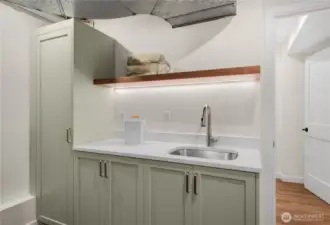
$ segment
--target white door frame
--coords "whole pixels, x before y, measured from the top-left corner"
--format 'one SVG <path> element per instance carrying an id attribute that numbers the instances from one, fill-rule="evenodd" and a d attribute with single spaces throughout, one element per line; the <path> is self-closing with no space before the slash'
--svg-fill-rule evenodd
<path id="1" fill-rule="evenodd" d="M 261 90 L 261 137 L 260 150 L 262 155 L 263 169 L 261 176 L 260 203 L 260 225 L 276 225 L 276 185 L 275 181 L 276 177 L 276 150 L 273 144 L 275 137 L 275 45 L 275 35 L 276 19 L 284 17 L 288 17 L 326 9 L 330 9 L 330 1 L 322 0 L 317 1 L 313 0 L 306 0 L 298 2 L 294 0 L 288 0 L 288 3 L 279 7 L 273 7 L 275 0 L 265 0 L 264 3 L 265 39 L 264 60 L 262 63 Z"/>
<path id="2" fill-rule="evenodd" d="M 3 41 L 2 30 L 0 30 L 0 207 L 2 203 L 2 86 L 3 68 Z"/>

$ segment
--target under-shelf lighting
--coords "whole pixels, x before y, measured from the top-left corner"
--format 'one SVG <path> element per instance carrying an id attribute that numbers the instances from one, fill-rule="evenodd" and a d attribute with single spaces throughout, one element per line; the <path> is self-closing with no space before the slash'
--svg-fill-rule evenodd
<path id="1" fill-rule="evenodd" d="M 259 86 L 258 85 L 259 83 L 252 81 L 239 82 L 233 81 L 234 82 L 220 83 L 210 83 L 206 85 L 204 84 L 193 84 L 181 86 L 156 86 L 140 87 L 120 88 L 112 89 L 114 93 L 121 94 L 131 94 L 137 92 L 141 93 L 142 92 L 146 93 L 155 94 L 166 92 L 172 92 L 179 93 L 177 94 L 183 93 L 206 90 L 209 91 L 215 91 L 221 89 L 234 90 L 238 90 L 236 89 L 242 90 L 246 89 L 249 90 L 254 89 Z"/>
<path id="2" fill-rule="evenodd" d="M 177 86 L 203 85 L 215 84 L 222 83 L 245 82 L 255 82 L 259 81 L 259 73 L 258 75 L 254 74 L 253 74 L 248 75 L 226 76 L 219 77 L 203 78 L 188 79 L 176 80 L 161 81 L 141 82 L 132 83 L 120 84 L 114 84 L 109 87 L 113 87 L 116 90 L 120 89 L 139 88 L 156 87 Z"/>

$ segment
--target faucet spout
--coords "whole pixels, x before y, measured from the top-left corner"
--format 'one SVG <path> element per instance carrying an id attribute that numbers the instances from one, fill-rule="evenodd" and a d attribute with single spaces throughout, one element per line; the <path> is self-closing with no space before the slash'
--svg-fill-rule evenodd
<path id="1" fill-rule="evenodd" d="M 214 145 L 217 141 L 217 140 L 212 137 L 211 118 L 211 108 L 210 106 L 206 104 L 203 108 L 201 120 L 201 127 L 205 127 L 207 128 L 206 135 L 206 145 L 209 147 Z"/>

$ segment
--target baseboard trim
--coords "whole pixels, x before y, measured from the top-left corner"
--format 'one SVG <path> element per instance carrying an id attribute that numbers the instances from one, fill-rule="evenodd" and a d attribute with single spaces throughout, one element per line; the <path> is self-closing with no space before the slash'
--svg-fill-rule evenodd
<path id="1" fill-rule="evenodd" d="M 27 225 L 38 225 L 38 221 L 36 220 L 35 220 L 31 222 L 26 224 Z"/>
<path id="2" fill-rule="evenodd" d="M 310 174 L 309 175 L 307 180 L 306 178 L 306 185 L 305 183 L 306 188 L 312 192 L 313 193 L 318 193 L 317 196 L 321 199 L 330 204 L 330 194 L 328 190 L 330 189 L 330 184 L 325 182 L 314 176 Z"/>
<path id="3" fill-rule="evenodd" d="M 304 177 L 297 176 L 293 176 L 285 175 L 281 173 L 277 173 L 276 176 L 276 178 L 284 182 L 294 183 L 303 184 L 304 184 Z"/>
<path id="4" fill-rule="evenodd" d="M 19 199 L 15 201 L 5 204 L 0 207 L 0 211 L 1 225 L 33 225 L 37 225 L 36 218 L 36 200 L 34 196 L 27 196 L 27 197 Z"/>
<path id="5" fill-rule="evenodd" d="M 38 222 L 39 221 L 46 224 L 53 225 L 65 225 L 67 224 L 62 223 L 47 217 L 43 216 L 39 216 L 38 218 Z"/>

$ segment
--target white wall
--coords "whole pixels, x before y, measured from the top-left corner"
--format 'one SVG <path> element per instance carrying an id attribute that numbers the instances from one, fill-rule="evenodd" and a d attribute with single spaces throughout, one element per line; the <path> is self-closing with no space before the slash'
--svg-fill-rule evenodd
<path id="1" fill-rule="evenodd" d="M 142 119 L 146 120 L 146 128 L 148 132 L 154 132 L 188 134 L 205 134 L 205 129 L 200 129 L 200 122 L 202 113 L 202 109 L 205 104 L 210 104 L 212 111 L 212 130 L 214 135 L 223 136 L 246 137 L 259 139 L 260 122 L 259 82 L 255 80 L 255 76 L 250 76 L 251 80 L 247 81 L 231 82 L 227 82 L 204 84 L 198 84 L 178 86 L 170 86 L 148 87 L 114 89 L 115 109 L 115 119 L 117 129 L 123 129 L 123 120 L 130 118 L 134 115 L 139 115 Z"/>
<path id="2" fill-rule="evenodd" d="M 182 70 L 186 71 L 193 70 L 218 68 L 255 65 L 260 65 L 262 59 L 261 55 L 263 46 L 263 15 L 262 0 L 238 0 L 238 15 L 234 17 L 173 29 L 168 23 L 157 17 L 146 15 L 135 16 L 110 20 L 95 20 L 95 28 L 98 29 L 115 38 L 129 50 L 136 53 L 145 52 L 159 52 L 164 54 L 170 62 L 174 70 Z"/>
<path id="3" fill-rule="evenodd" d="M 277 50 L 276 65 L 276 132 L 277 162 L 277 173 L 281 175 L 285 179 L 302 180 L 304 172 L 304 135 L 301 130 L 304 126 L 304 62 L 288 56 L 287 49 L 287 44 L 286 42 Z"/>
<path id="4" fill-rule="evenodd" d="M 2 187 L 1 196 L 2 200 L 2 204 L 7 204 L 21 198 L 24 198 L 29 195 L 29 156 L 29 94 L 31 67 L 31 45 L 34 32 L 39 27 L 48 23 L 21 12 L 17 11 L 0 2 L 0 33 L 2 33 L 2 48 L 0 52 L 2 56 L 2 66 L 0 69 L 2 71 L 1 80 L 1 137 L 2 141 L 1 146 L 1 178 L 0 183 Z"/>
<path id="5" fill-rule="evenodd" d="M 95 28 L 114 38 L 132 52 L 158 52 L 163 53 L 172 65 L 172 70 L 182 70 L 187 71 L 196 70 L 257 65 L 261 65 L 263 45 L 263 9 L 262 0 L 238 0 L 238 12 L 237 16 L 175 29 L 162 19 L 148 15 L 142 15 L 111 20 L 95 20 Z M 204 104 L 211 104 L 213 111 L 213 130 L 215 134 L 236 136 L 259 137 L 259 82 L 239 82 L 237 83 L 225 83 L 213 85 L 185 86 L 121 89 L 115 91 L 116 106 L 115 113 L 118 128 L 122 128 L 122 112 L 127 117 L 136 114 L 147 120 L 149 131 L 189 133 L 198 133 L 201 111 Z M 164 111 L 171 111 L 171 121 L 164 121 Z"/>
<path id="6" fill-rule="evenodd" d="M 263 0 L 238 0 L 238 15 L 234 17 L 224 30 L 220 32 L 208 42 L 204 44 L 199 48 L 179 61 L 176 65 L 180 70 L 196 70 L 243 66 L 260 65 L 262 61 L 262 52 L 264 47 L 263 42 L 264 38 L 263 15 Z M 203 33 L 205 31 L 198 31 Z"/>
<path id="7" fill-rule="evenodd" d="M 179 28 L 173 30 L 169 23 L 158 17 L 149 15 L 139 15 L 135 16 L 109 20 L 95 20 L 95 28 L 105 33 L 114 38 L 125 47 L 132 52 L 136 53 L 147 52 L 157 52 L 165 54 L 168 61 L 173 65 L 181 59 L 206 42 L 227 26 L 231 19 L 230 18 Z"/>
<path id="8" fill-rule="evenodd" d="M 286 181 L 299 182 L 303 182 L 304 166 L 304 135 L 301 130 L 304 126 L 304 59 L 289 56 L 288 50 L 288 46 L 292 44 L 292 39 L 296 34 L 296 29 L 300 26 L 301 16 L 294 16 L 292 17 L 277 19 L 276 30 L 278 41 L 276 44 L 276 134 L 277 162 L 276 169 L 277 177 Z"/>

